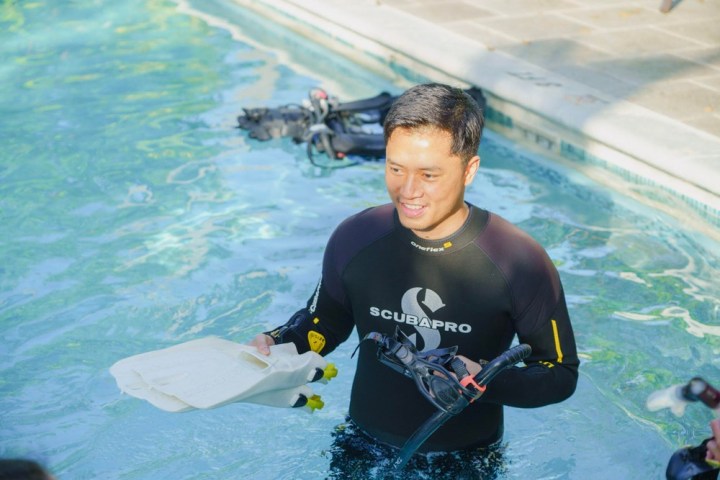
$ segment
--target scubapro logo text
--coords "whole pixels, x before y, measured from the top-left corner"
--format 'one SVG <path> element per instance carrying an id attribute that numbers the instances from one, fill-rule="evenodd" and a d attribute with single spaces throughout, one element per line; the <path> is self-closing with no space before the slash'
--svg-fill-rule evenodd
<path id="1" fill-rule="evenodd" d="M 391 320 L 400 323 L 404 323 L 408 325 L 429 328 L 436 330 L 441 330 L 450 332 L 469 333 L 473 328 L 467 324 L 460 324 L 422 317 L 401 312 L 397 312 L 372 306 L 370 309 L 370 315 L 387 320 Z"/>

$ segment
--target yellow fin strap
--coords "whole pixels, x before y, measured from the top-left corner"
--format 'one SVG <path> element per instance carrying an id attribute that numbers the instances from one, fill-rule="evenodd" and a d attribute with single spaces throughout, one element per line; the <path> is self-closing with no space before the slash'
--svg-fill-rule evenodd
<path id="1" fill-rule="evenodd" d="M 323 379 L 325 380 L 329 380 L 337 376 L 338 372 L 337 368 L 336 367 L 333 363 L 328 363 L 323 373 Z"/>
<path id="2" fill-rule="evenodd" d="M 305 406 L 307 409 L 308 407 L 312 413 L 316 410 L 322 409 L 324 407 L 324 403 L 319 395 L 313 395 L 312 397 L 308 398 L 307 402 Z"/>

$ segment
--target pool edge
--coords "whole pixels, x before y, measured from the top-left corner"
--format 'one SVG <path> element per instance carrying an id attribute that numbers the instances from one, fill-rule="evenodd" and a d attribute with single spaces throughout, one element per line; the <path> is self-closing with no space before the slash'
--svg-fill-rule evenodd
<path id="1" fill-rule="evenodd" d="M 618 177 L 638 187 L 625 193 L 687 222 L 715 237 L 720 221 L 720 139 L 625 101 L 609 97 L 594 89 L 507 55 L 489 51 L 477 42 L 443 31 L 440 38 L 432 36 L 433 25 L 394 9 L 360 2 L 305 0 L 231 0 L 236 4 L 249 9 L 384 76 L 414 82 L 429 80 L 479 86 L 488 96 L 487 127 L 530 148 L 578 169 L 611 188 Z M 649 199 L 644 196 L 644 188 L 655 186 L 668 195 L 662 199 Z M 453 55 L 442 54 L 452 50 Z"/>

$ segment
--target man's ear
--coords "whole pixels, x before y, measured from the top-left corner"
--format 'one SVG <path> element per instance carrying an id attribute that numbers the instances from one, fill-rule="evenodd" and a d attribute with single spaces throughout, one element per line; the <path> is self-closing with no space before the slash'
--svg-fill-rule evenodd
<path id="1" fill-rule="evenodd" d="M 479 168 L 480 162 L 480 156 L 476 155 L 470 159 L 465 167 L 465 171 L 464 176 L 465 176 L 464 185 L 467 186 L 471 184 Z"/>

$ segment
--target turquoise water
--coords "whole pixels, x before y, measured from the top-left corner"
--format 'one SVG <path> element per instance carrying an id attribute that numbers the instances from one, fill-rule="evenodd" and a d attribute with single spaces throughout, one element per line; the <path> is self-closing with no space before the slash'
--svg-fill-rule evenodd
<path id="1" fill-rule="evenodd" d="M 303 147 L 284 141 L 255 143 L 233 128 L 242 106 L 278 105 L 301 100 L 312 87 L 321 86 L 347 100 L 403 89 L 403 80 L 380 78 L 224 3 L 204 4 L 202 11 L 169 1 L 4 2 L 0 7 L 0 99 L 2 148 L 0 171 L 0 457 L 30 457 L 46 464 L 60 479 L 106 478 L 110 479 L 325 478 L 329 463 L 330 432 L 345 417 L 353 368 L 351 340 L 331 355 L 341 375 L 318 390 L 327 406 L 314 414 L 242 404 L 183 414 L 169 414 L 119 393 L 107 368 L 122 357 L 213 334 L 244 343 L 260 330 L 281 323 L 307 299 L 316 284 L 324 243 L 337 222 L 362 208 L 386 201 L 381 164 L 372 163 L 333 172 L 321 171 L 308 164 Z M 482 170 L 468 194 L 471 202 L 499 213 L 528 231 L 546 247 L 562 274 L 583 362 L 577 394 L 562 404 L 534 410 L 507 409 L 505 478 L 561 479 L 661 478 L 671 451 L 708 436 L 709 411 L 693 405 L 681 420 L 666 412 L 647 412 L 643 403 L 651 391 L 701 375 L 718 383 L 720 332 L 720 245 L 663 215 L 489 133 L 481 146 Z"/>

